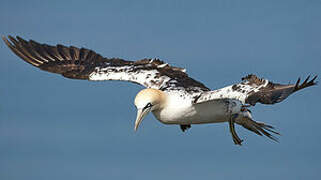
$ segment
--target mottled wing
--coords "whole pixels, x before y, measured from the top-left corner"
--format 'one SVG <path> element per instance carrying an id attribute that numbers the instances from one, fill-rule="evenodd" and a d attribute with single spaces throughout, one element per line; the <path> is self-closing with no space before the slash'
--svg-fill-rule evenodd
<path id="1" fill-rule="evenodd" d="M 209 89 L 199 82 L 191 78 L 186 74 L 184 69 L 168 65 L 162 61 L 157 59 L 144 59 L 136 61 L 129 61 L 117 58 L 105 58 L 91 50 L 83 48 L 78 48 L 72 46 L 68 47 L 61 45 L 52 46 L 38 43 L 32 40 L 27 41 L 17 36 L 16 38 L 8 36 L 9 40 L 3 36 L 3 39 L 6 44 L 14 53 L 25 61 L 42 70 L 63 75 L 65 77 L 74 79 L 99 80 L 117 80 L 134 82 L 149 88 L 153 88 L 165 90 L 180 89 L 190 92 L 199 92 L 208 91 Z"/>
<path id="2" fill-rule="evenodd" d="M 258 78 L 258 77 L 252 74 L 242 78 L 242 82 L 238 84 L 231 85 L 224 88 L 212 91 L 202 93 L 195 101 L 195 103 L 200 103 L 216 99 L 236 99 L 240 101 L 245 104 L 255 105 L 258 102 L 264 104 L 272 104 L 280 102 L 287 98 L 291 94 L 299 90 L 312 86 L 316 84 L 315 80 L 317 76 L 313 77 L 310 81 L 310 77 L 309 75 L 301 85 L 300 82 L 300 77 L 297 81 L 296 84 L 292 84 L 284 85 L 271 82 L 265 79 Z"/>

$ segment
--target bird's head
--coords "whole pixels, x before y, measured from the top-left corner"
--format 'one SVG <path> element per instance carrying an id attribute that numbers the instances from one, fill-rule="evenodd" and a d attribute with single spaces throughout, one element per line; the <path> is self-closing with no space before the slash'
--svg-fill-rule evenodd
<path id="1" fill-rule="evenodd" d="M 164 92 L 156 89 L 148 88 L 149 89 L 144 89 L 142 90 L 136 95 L 135 100 L 135 105 L 137 109 L 137 117 L 135 123 L 135 131 L 137 130 L 139 125 L 142 121 L 145 116 L 150 112 L 156 110 L 158 110 L 162 108 L 164 104 L 166 95 L 165 94 Z"/>

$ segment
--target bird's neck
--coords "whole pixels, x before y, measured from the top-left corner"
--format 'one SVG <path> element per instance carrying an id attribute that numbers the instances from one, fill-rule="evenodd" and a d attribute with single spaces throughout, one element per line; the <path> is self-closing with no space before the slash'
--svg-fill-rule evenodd
<path id="1" fill-rule="evenodd" d="M 169 98 L 168 96 L 169 96 L 168 94 L 160 90 L 158 90 L 158 96 L 159 102 L 155 110 L 161 110 L 165 108 L 167 106 Z"/>

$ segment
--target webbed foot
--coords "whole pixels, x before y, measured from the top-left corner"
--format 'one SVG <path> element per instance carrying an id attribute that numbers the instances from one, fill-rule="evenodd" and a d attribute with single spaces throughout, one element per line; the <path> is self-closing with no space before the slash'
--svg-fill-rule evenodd
<path id="1" fill-rule="evenodd" d="M 190 123 L 189 125 L 180 125 L 181 130 L 184 132 L 190 128 L 191 128 L 191 127 Z"/>
<path id="2" fill-rule="evenodd" d="M 237 134 L 235 130 L 235 125 L 234 127 L 235 120 L 238 116 L 236 113 L 234 116 L 233 114 L 229 121 L 229 126 L 230 132 L 232 136 L 233 140 L 236 145 L 243 145 L 241 144 L 243 140 L 240 139 Z"/>

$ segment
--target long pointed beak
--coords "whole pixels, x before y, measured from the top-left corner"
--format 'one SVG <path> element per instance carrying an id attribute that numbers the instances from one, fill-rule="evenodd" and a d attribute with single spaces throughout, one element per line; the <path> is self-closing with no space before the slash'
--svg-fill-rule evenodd
<path id="1" fill-rule="evenodd" d="M 138 128 L 144 117 L 150 112 L 150 108 L 146 109 L 137 109 L 137 118 L 136 118 L 134 130 L 137 131 Z"/>

